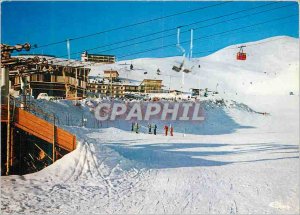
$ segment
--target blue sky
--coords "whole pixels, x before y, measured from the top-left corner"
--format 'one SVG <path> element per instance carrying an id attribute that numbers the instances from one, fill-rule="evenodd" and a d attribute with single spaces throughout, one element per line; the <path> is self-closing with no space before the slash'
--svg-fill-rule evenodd
<path id="1" fill-rule="evenodd" d="M 275 2 L 271 4 L 267 2 L 230 2 L 221 5 L 176 16 L 165 19 L 85 38 L 71 41 L 71 54 L 89 49 L 148 34 L 173 28 L 174 30 L 153 35 L 137 40 L 93 50 L 91 53 L 114 54 L 121 60 L 144 57 L 162 57 L 180 55 L 175 45 L 164 48 L 160 47 L 176 43 L 176 27 L 247 9 L 249 9 L 245 12 L 203 22 L 190 26 L 195 28 L 194 38 L 200 38 L 194 42 L 194 56 L 198 57 L 210 54 L 210 50 L 216 50 L 234 44 L 258 40 L 279 35 L 284 35 L 299 38 L 298 7 L 297 2 Z M 28 42 L 40 46 L 51 43 L 94 33 L 159 17 L 220 3 L 221 2 L 148 2 L 6 2 L 2 3 L 2 33 L 1 38 L 3 43 L 14 45 L 14 44 Z M 32 49 L 30 53 L 63 56 L 67 54 L 66 43 L 62 43 L 41 48 Z M 188 28 L 183 27 L 181 41 L 189 41 Z M 274 20 L 265 24 L 239 30 L 232 31 L 237 28 L 251 25 L 270 20 Z M 265 10 L 270 10 L 255 15 L 230 21 L 226 20 Z M 154 48 L 160 49 L 121 58 L 122 56 Z M 227 34 L 201 38 L 207 36 L 220 33 L 225 31 L 231 31 Z M 126 47 L 113 50 L 107 50 L 126 45 L 131 45 Z M 149 41 L 134 45 L 129 44 L 141 41 Z M 75 54 L 70 57 L 78 59 L 80 54 Z M 296 13 L 297 16 L 279 19 Z M 188 49 L 189 45 L 187 43 L 183 46 Z M 210 24 L 210 27 L 202 27 Z M 251 9 L 259 6 L 263 7 Z"/>

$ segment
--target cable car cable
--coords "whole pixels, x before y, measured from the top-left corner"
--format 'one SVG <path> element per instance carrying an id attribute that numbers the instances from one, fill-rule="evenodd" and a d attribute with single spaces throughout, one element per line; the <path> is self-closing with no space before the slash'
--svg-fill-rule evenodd
<path id="1" fill-rule="evenodd" d="M 94 50 L 99 48 L 103 48 L 105 47 L 123 43 L 128 42 L 134 40 L 140 39 L 145 37 L 152 36 L 156 34 L 158 34 L 174 30 L 178 29 L 176 28 L 178 27 L 174 27 L 160 31 L 154 32 L 149 34 L 143 35 L 125 40 L 112 43 L 88 49 L 85 50 L 88 51 Z M 204 22 L 220 18 L 232 15 L 243 12 L 255 9 L 266 6 L 281 3 L 279 2 L 274 2 L 270 3 L 258 6 L 251 8 L 245 9 L 227 14 L 211 18 L 199 21 L 197 21 L 193 23 L 183 25 L 180 27 L 187 27 L 192 25 L 197 24 L 201 22 Z M 172 36 L 174 35 L 173 33 Z M 73 54 L 75 54 L 74 52 Z"/>
<path id="2" fill-rule="evenodd" d="M 245 26 L 237 28 L 222 32 L 197 38 L 193 40 L 197 40 L 213 36 L 223 34 L 229 32 L 235 31 L 240 29 L 252 27 L 275 21 L 288 18 L 295 16 L 299 16 L 296 14 L 292 14 L 294 15 L 291 15 L 274 19 L 259 23 L 254 24 L 247 26 Z M 177 44 L 168 44 L 170 45 L 166 45 L 159 47 L 155 48 L 146 50 L 144 51 L 137 52 L 125 55 L 123 55 L 117 58 L 123 58 L 134 55 L 144 53 L 151 51 L 162 49 L 168 47 L 174 46 Z M 181 43 L 188 43 L 191 41 L 185 41 Z"/>
<path id="3" fill-rule="evenodd" d="M 266 10 L 257 12 L 252 14 L 248 14 L 243 16 L 237 17 L 231 19 L 225 20 L 219 21 L 221 22 L 214 23 L 207 25 L 194 28 L 193 28 L 194 30 L 204 28 L 213 26 L 218 24 L 222 24 L 222 23 L 239 19 L 251 16 L 258 14 L 275 10 L 285 7 L 291 6 L 293 4 L 288 4 L 290 5 L 287 5 L 279 7 Z M 106 52 L 123 48 L 131 46 L 156 40 L 172 36 L 176 35 L 173 33 L 171 34 L 170 34 L 154 38 L 138 42 L 132 43 L 122 46 L 109 49 L 107 49 L 101 52 Z M 182 31 L 182 33 L 186 33 L 191 31 L 189 30 L 185 30 L 187 31 Z M 93 48 L 91 49 L 87 49 L 87 51 L 94 50 L 98 48 Z M 188 26 L 193 24 L 188 24 L 190 25 L 182 25 L 184 26 Z M 176 29 L 177 28 L 172 28 L 172 30 Z M 73 54 L 77 54 L 79 53 L 75 53 Z M 198 23 L 197 21 L 196 23 Z"/>
<path id="4" fill-rule="evenodd" d="M 241 16 L 226 20 L 223 20 L 219 22 L 210 24 L 209 25 L 201 26 L 193 29 L 197 29 L 204 28 L 212 26 L 226 22 L 235 20 L 251 16 L 262 13 L 271 11 L 290 6 L 294 5 L 292 4 L 287 4 L 289 5 L 285 5 L 278 7 L 269 9 Z M 109 49 L 103 51 L 101 52 L 106 52 L 123 48 L 131 46 L 156 40 L 172 36 L 175 34 L 173 33 L 171 34 L 162 36 L 146 40 L 128 44 L 120 47 L 117 47 Z M 246 11 L 244 10 L 240 10 L 242 11 L 237 11 L 232 13 L 204 20 L 184 25 L 182 25 L 183 27 L 193 25 L 197 23 L 198 23 L 222 17 L 228 16 L 242 12 Z M 155 33 L 149 34 L 135 38 L 132 38 L 135 39 L 140 38 L 148 36 L 155 34 L 172 30 L 177 29 L 177 26 L 176 28 L 166 29 L 168 30 L 160 31 Z M 251 10 L 270 5 L 274 4 L 278 4 L 278 2 L 272 3 L 270 3 L 256 7 L 251 8 Z M 86 51 L 94 50 L 98 48 L 107 46 L 112 45 L 112 44 L 108 44 L 103 46 L 91 48 L 92 49 L 86 49 Z M 79 52 L 75 52 L 71 53 L 71 55 L 80 54 L 83 52 L 81 51 Z M 54 58 L 65 57 L 68 55 L 62 55 Z M 120 43 L 121 43 L 133 40 L 131 39 L 127 40 L 125 40 L 121 42 Z M 189 32 L 189 30 L 188 30 L 181 32 L 184 33 Z M 114 43 L 114 44 L 118 44 L 119 43 Z"/>
<path id="5" fill-rule="evenodd" d="M 193 12 L 217 6 L 233 2 L 231 1 L 225 1 L 227 2 L 223 2 L 216 4 L 203 7 L 197 8 L 190 10 L 180 12 L 164 16 L 151 19 L 127 25 L 109 29 L 91 34 L 81 36 L 70 38 L 68 39 L 71 41 L 72 41 L 85 38 L 110 32 L 118 30 L 135 26 L 145 24 L 151 22 L 160 20 L 176 16 Z M 37 47 L 32 49 L 36 49 L 41 48 L 66 42 L 66 40 L 62 40 L 60 41 L 59 41 L 43 45 Z"/>

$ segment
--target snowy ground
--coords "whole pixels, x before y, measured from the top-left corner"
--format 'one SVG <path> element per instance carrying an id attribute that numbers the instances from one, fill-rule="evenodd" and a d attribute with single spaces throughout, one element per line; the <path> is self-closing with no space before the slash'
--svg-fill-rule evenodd
<path id="1" fill-rule="evenodd" d="M 292 96 L 288 95 L 290 81 L 285 78 L 272 77 L 252 90 L 245 92 L 238 82 L 230 82 L 228 78 L 233 76 L 227 73 L 215 76 L 220 79 L 224 78 L 228 93 L 219 95 L 230 103 L 235 100 L 241 105 L 231 106 L 219 106 L 209 102 L 206 111 L 206 120 L 202 125 L 174 122 L 175 137 L 166 137 L 162 135 L 162 124 L 159 125 L 159 134 L 155 136 L 144 133 L 136 134 L 129 131 L 130 124 L 103 124 L 101 129 L 96 127 L 86 102 L 81 107 L 74 106 L 71 102 L 49 102 L 35 101 L 38 105 L 57 114 L 60 118 L 61 126 L 77 135 L 79 142 L 76 150 L 40 172 L 23 176 L 15 176 L 1 177 L 1 211 L 5 214 L 15 213 L 26 214 L 125 214 L 205 214 L 209 213 L 234 214 L 295 214 L 299 213 L 299 93 L 294 86 L 300 87 L 296 80 L 291 86 L 297 95 Z M 280 77 L 299 77 L 299 72 L 294 70 L 300 66 L 299 61 L 293 61 L 293 69 L 289 68 L 286 72 L 280 67 L 277 74 L 281 73 Z M 249 81 L 248 77 L 259 78 L 260 74 L 252 74 L 248 67 L 248 71 L 243 71 L 244 79 Z M 80 127 L 80 120 L 83 115 L 88 118 L 87 128 Z M 276 86 L 273 95 L 271 90 L 261 92 L 266 86 Z M 66 125 L 66 115 L 71 113 L 73 120 Z M 277 82 L 284 85 L 284 92 L 278 90 Z M 203 81 L 203 85 L 212 83 L 213 74 L 207 82 Z M 186 135 L 182 134 L 182 126 L 186 127 Z M 258 114 L 257 112 L 268 112 L 269 115 Z M 218 68 L 211 73 L 217 74 Z M 286 43 L 292 43 L 289 38 Z"/>
<path id="2" fill-rule="evenodd" d="M 156 136 L 142 133 L 136 134 L 116 128 L 93 129 L 77 127 L 68 127 L 69 130 L 77 134 L 81 143 L 75 151 L 58 161 L 53 165 L 37 173 L 23 176 L 2 177 L 2 211 L 7 214 L 12 212 L 34 214 L 55 213 L 86 213 L 90 214 L 113 213 L 164 213 L 168 214 L 189 213 L 297 213 L 299 209 L 299 123 L 293 119 L 299 119 L 299 97 L 289 96 L 273 98 L 274 106 L 270 116 L 266 116 L 230 109 L 226 110 L 227 114 L 243 127 L 232 132 L 216 135 L 201 135 L 176 133 L 174 137 L 166 137 L 160 134 Z M 264 109 L 264 104 L 259 106 Z"/>

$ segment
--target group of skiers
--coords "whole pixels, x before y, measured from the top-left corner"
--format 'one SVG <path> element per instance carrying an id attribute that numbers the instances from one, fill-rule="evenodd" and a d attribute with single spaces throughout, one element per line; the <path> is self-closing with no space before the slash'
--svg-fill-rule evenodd
<path id="1" fill-rule="evenodd" d="M 165 136 L 168 136 L 168 133 L 170 129 L 170 136 L 173 136 L 174 131 L 174 127 L 170 124 L 169 128 L 167 125 L 164 126 Z"/>
<path id="2" fill-rule="evenodd" d="M 157 133 L 157 126 L 156 124 L 152 125 L 149 123 L 148 126 L 148 133 L 151 134 L 152 134 L 152 127 L 153 129 L 153 134 L 156 135 Z M 134 124 L 132 121 L 131 130 L 132 132 L 139 133 L 139 130 L 141 126 L 136 122 Z"/>
<path id="3" fill-rule="evenodd" d="M 155 124 L 153 125 L 149 123 L 148 126 L 148 133 L 151 134 L 152 134 L 152 127 L 153 129 L 153 134 L 156 135 L 157 129 L 157 125 Z"/>
<path id="4" fill-rule="evenodd" d="M 166 125 L 164 127 L 164 132 L 165 136 L 168 136 L 168 133 L 170 133 L 170 136 L 173 136 L 174 132 L 174 128 L 171 124 L 170 126 Z M 152 128 L 153 130 L 153 134 L 156 135 L 157 133 L 157 126 L 158 125 L 149 123 L 148 126 L 148 134 L 152 134 Z M 139 133 L 139 130 L 141 126 L 136 122 L 132 122 L 131 127 L 131 131 L 137 133 Z"/>
<path id="5" fill-rule="evenodd" d="M 137 122 L 135 123 L 132 122 L 131 129 L 132 132 L 139 133 L 139 129 L 140 127 L 138 123 Z"/>

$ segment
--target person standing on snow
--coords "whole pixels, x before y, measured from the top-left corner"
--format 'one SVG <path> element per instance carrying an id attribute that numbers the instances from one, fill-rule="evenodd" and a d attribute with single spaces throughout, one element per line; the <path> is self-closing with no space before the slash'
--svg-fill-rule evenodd
<path id="1" fill-rule="evenodd" d="M 140 124 L 136 123 L 136 133 L 139 133 L 139 125 Z"/>
<path id="2" fill-rule="evenodd" d="M 151 128 L 152 130 L 152 127 L 150 123 L 148 125 L 148 133 L 151 134 L 152 132 Z"/>
<path id="3" fill-rule="evenodd" d="M 165 132 L 165 136 L 168 136 L 168 126 L 166 124 L 164 127 Z"/>
<path id="4" fill-rule="evenodd" d="M 134 127 L 135 125 L 132 121 L 131 128 L 132 133 L 134 131 Z"/>
<path id="5" fill-rule="evenodd" d="M 173 126 L 170 125 L 170 135 L 173 136 L 174 129 Z"/>
<path id="6" fill-rule="evenodd" d="M 156 123 L 155 125 L 154 123 L 154 135 L 156 135 L 157 127 Z"/>

